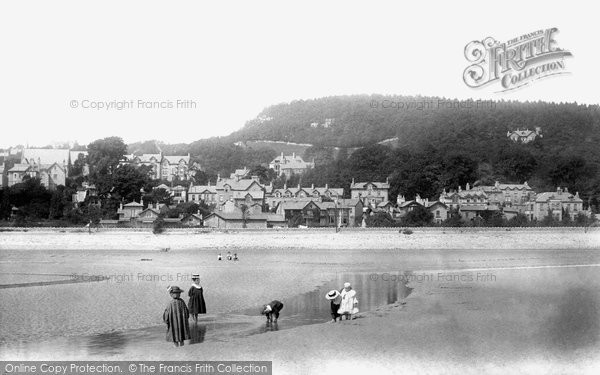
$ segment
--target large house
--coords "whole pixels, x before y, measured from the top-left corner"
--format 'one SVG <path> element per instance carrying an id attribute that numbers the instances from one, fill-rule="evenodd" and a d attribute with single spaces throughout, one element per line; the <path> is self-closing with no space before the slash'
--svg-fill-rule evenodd
<path id="1" fill-rule="evenodd" d="M 315 187 L 313 183 L 310 187 L 303 188 L 299 185 L 296 187 L 288 187 L 284 183 L 284 187 L 280 189 L 270 189 L 270 193 L 267 193 L 266 198 L 266 202 L 269 206 L 274 208 L 281 202 L 288 200 L 307 200 L 305 201 L 313 200 L 319 202 L 324 201 L 330 201 L 342 198 L 344 192 L 344 188 L 330 188 L 327 183 L 324 187 Z"/>
<path id="2" fill-rule="evenodd" d="M 359 225 L 362 218 L 363 210 L 362 200 L 356 199 L 340 199 L 330 202 L 317 202 L 312 200 L 306 201 L 307 200 L 283 201 L 277 207 L 277 214 L 282 215 L 289 226 L 301 225 L 311 227 L 346 226 L 354 227 Z"/>
<path id="3" fill-rule="evenodd" d="M 125 159 L 119 164 L 128 164 L 136 166 L 151 166 L 151 177 L 154 179 L 173 181 L 176 177 L 182 180 L 187 180 L 190 176 L 190 153 L 186 156 L 166 156 L 161 153 L 156 154 L 125 155 Z"/>
<path id="4" fill-rule="evenodd" d="M 274 160 L 270 162 L 269 167 L 274 170 L 277 174 L 278 177 L 284 175 L 288 178 L 293 174 L 297 175 L 305 173 L 309 169 L 311 169 L 315 167 L 314 160 L 311 162 L 306 162 L 298 155 L 294 153 L 290 156 L 291 155 L 286 155 L 282 152 L 280 156 L 277 156 Z"/>
<path id="5" fill-rule="evenodd" d="M 364 207 L 370 206 L 374 209 L 382 202 L 388 201 L 388 192 L 390 187 L 388 179 L 386 182 L 374 182 L 370 181 L 366 182 L 355 182 L 353 178 L 350 188 L 351 190 L 351 199 L 360 199 Z"/>
<path id="6" fill-rule="evenodd" d="M 464 191 L 459 185 L 458 191 L 452 191 L 447 192 L 445 187 L 440 195 L 439 201 L 451 209 L 459 209 L 462 205 L 477 206 L 486 206 L 490 203 L 487 195 L 484 190 L 476 189 L 472 189 L 468 183 Z"/>
<path id="7" fill-rule="evenodd" d="M 563 215 L 568 215 L 572 221 L 581 212 L 583 212 L 583 201 L 579 196 L 578 192 L 574 195 L 569 192 L 567 188 L 562 189 L 559 186 L 555 192 L 545 192 L 538 194 L 534 201 L 527 203 L 527 210 L 525 213 L 529 218 L 531 220 L 541 220 L 551 214 L 555 220 L 559 221 L 563 220 Z"/>
<path id="8" fill-rule="evenodd" d="M 203 202 L 208 205 L 216 205 L 218 201 L 218 198 L 216 186 L 210 184 L 210 180 L 207 185 L 195 185 L 191 184 L 189 188 L 187 193 L 188 201 L 197 203 L 199 202 Z"/>
<path id="9" fill-rule="evenodd" d="M 265 187 L 261 184 L 257 176 L 253 176 L 249 179 L 241 179 L 233 178 L 223 179 L 219 176 L 215 187 L 217 194 L 217 204 L 222 204 L 231 200 L 238 206 L 242 204 L 249 205 L 259 204 L 262 206 L 265 202 Z"/>
<path id="10" fill-rule="evenodd" d="M 535 197 L 535 193 L 531 187 L 525 182 L 522 184 L 502 184 L 496 181 L 494 185 L 481 185 L 474 188 L 476 190 L 480 190 L 484 192 L 488 198 L 490 204 L 494 204 L 498 205 L 507 206 L 522 205 L 531 200 Z"/>
<path id="11" fill-rule="evenodd" d="M 66 177 L 66 166 L 55 163 L 49 164 L 41 164 L 35 163 L 31 164 L 25 163 L 14 164 L 14 166 L 8 170 L 8 185 L 9 187 L 22 182 L 25 176 L 28 176 L 32 178 L 39 178 L 42 185 L 49 189 L 53 190 L 60 185 L 65 185 Z"/>
<path id="12" fill-rule="evenodd" d="M 433 215 L 433 222 L 438 224 L 444 221 L 448 218 L 448 206 L 440 201 L 431 201 L 427 198 L 421 198 L 418 194 L 414 200 L 407 201 L 403 195 L 398 195 L 397 200 L 397 207 L 395 211 L 397 213 L 394 217 L 402 217 L 404 216 L 417 207 L 420 206 L 427 208 Z"/>

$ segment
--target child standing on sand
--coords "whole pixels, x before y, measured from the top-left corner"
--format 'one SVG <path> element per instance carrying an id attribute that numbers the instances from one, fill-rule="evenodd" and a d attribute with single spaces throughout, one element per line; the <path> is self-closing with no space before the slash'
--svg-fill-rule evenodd
<path id="1" fill-rule="evenodd" d="M 343 289 L 340 294 L 341 298 L 340 310 L 339 308 L 338 313 L 345 316 L 347 320 L 351 320 L 353 314 L 359 313 L 358 304 L 358 300 L 356 296 L 356 292 L 352 288 L 350 283 L 346 282 Z"/>
<path id="2" fill-rule="evenodd" d="M 199 274 L 192 274 L 192 285 L 188 292 L 189 300 L 188 304 L 190 313 L 191 313 L 195 324 L 198 320 L 198 314 L 206 314 L 206 308 L 205 301 L 203 297 L 203 289 L 200 283 Z"/>
<path id="3" fill-rule="evenodd" d="M 190 332 L 188 318 L 189 320 L 189 311 L 184 301 L 180 298 L 180 294 L 184 291 L 177 286 L 168 287 L 168 291 L 172 299 L 167 306 L 163 314 L 163 321 L 167 324 L 166 340 L 174 343 L 174 347 L 184 346 L 184 340 L 190 339 Z"/>

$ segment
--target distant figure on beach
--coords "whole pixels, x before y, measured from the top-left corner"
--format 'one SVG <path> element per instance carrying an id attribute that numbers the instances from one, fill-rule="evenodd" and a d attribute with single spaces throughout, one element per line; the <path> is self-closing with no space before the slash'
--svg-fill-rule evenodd
<path id="1" fill-rule="evenodd" d="M 192 274 L 192 285 L 188 292 L 189 300 L 188 304 L 190 313 L 193 318 L 195 324 L 198 320 L 198 314 L 206 314 L 206 308 L 205 301 L 203 295 L 203 289 L 200 283 L 199 274 Z"/>
<path id="2" fill-rule="evenodd" d="M 274 300 L 268 304 L 264 305 L 263 306 L 261 310 L 261 314 L 266 315 L 267 321 L 267 323 L 272 322 L 277 323 L 279 316 L 280 311 L 283 309 L 283 303 L 277 300 Z M 274 319 L 273 321 L 273 317 L 274 315 Z"/>
<path id="3" fill-rule="evenodd" d="M 232 257 L 230 252 L 228 250 L 227 256 L 227 260 L 232 260 Z"/>
<path id="4" fill-rule="evenodd" d="M 184 301 L 179 297 L 183 290 L 176 286 L 171 286 L 167 289 L 172 299 L 167 306 L 163 314 L 163 321 L 167 324 L 166 340 L 174 343 L 174 347 L 183 346 L 184 344 L 184 340 L 191 339 L 188 318 L 189 320 L 189 311 Z"/>
<path id="5" fill-rule="evenodd" d="M 326 294 L 325 298 L 330 301 L 331 314 L 332 318 L 332 322 L 336 322 L 339 317 L 341 322 L 341 317 L 338 311 L 340 308 L 340 306 L 342 299 L 340 292 L 336 290 L 331 290 L 330 292 Z"/>
<path id="6" fill-rule="evenodd" d="M 218 255 L 218 260 L 221 261 L 222 260 L 222 256 L 220 252 Z"/>
<path id="7" fill-rule="evenodd" d="M 350 283 L 346 282 L 344 285 L 344 289 L 340 292 L 341 300 L 340 308 L 338 311 L 339 314 L 345 316 L 347 320 L 352 320 L 352 315 L 359 312 L 357 305 L 358 305 L 358 300 L 356 296 L 356 292 L 352 288 Z"/>
<path id="8" fill-rule="evenodd" d="M 238 261 L 239 260 L 237 254 L 238 253 L 234 253 L 233 261 L 234 259 L 234 261 Z"/>

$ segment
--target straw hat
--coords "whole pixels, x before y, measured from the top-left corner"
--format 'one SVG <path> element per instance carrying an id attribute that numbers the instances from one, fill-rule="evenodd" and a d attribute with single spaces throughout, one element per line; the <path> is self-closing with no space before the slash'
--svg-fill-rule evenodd
<path id="1" fill-rule="evenodd" d="M 183 290 L 181 289 L 177 286 L 170 286 L 168 289 L 169 293 L 179 293 L 177 294 L 183 293 Z"/>
<path id="2" fill-rule="evenodd" d="M 351 286 L 352 285 L 348 282 L 345 282 L 344 284 L 344 288 L 350 288 Z"/>
<path id="3" fill-rule="evenodd" d="M 326 299 L 330 300 L 334 300 L 336 298 L 340 295 L 339 291 L 335 290 L 331 290 L 330 292 L 326 294 Z"/>
<path id="4" fill-rule="evenodd" d="M 192 274 L 192 276 L 193 280 L 195 278 L 199 278 L 200 276 L 200 274 L 199 273 L 196 273 Z"/>

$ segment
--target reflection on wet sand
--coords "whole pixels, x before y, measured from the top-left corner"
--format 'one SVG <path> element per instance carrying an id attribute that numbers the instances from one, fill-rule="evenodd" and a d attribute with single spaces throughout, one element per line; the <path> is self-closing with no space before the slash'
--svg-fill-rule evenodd
<path id="1" fill-rule="evenodd" d="M 207 330 L 207 325 L 205 324 L 197 323 L 193 323 L 191 324 L 190 325 L 190 331 L 191 335 L 190 344 L 198 344 L 204 342 Z"/>

